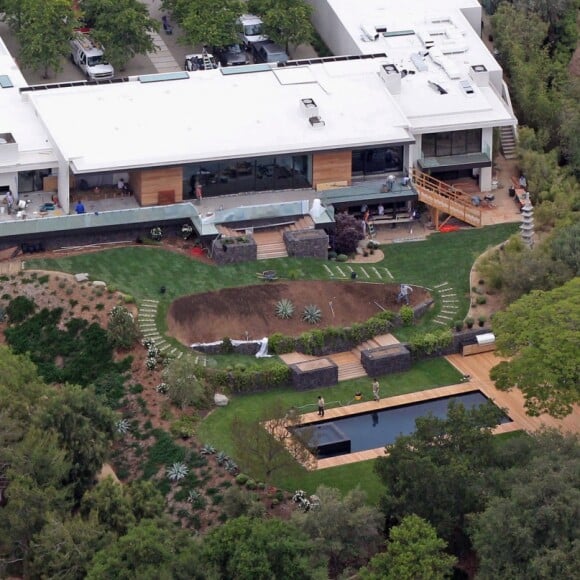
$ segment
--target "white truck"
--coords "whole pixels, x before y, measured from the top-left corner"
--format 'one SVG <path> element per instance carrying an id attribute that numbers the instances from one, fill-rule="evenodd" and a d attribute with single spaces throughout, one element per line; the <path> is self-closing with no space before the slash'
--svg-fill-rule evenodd
<path id="1" fill-rule="evenodd" d="M 262 20 L 259 16 L 247 14 L 244 14 L 239 17 L 236 24 L 239 38 L 245 49 L 250 50 L 253 44 L 257 42 L 262 42 L 268 40 L 268 36 L 264 34 L 264 25 Z"/>
<path id="2" fill-rule="evenodd" d="M 114 67 L 106 61 L 103 47 L 93 42 L 87 34 L 79 33 L 71 42 L 71 61 L 78 66 L 89 80 L 101 80 L 114 78 Z"/>

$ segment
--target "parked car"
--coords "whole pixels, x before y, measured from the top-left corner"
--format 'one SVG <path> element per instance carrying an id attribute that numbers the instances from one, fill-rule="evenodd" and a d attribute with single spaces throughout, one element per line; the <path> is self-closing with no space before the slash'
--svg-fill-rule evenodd
<path id="1" fill-rule="evenodd" d="M 233 44 L 222 48 L 214 48 L 213 51 L 222 66 L 236 66 L 248 64 L 249 60 L 247 54 L 240 44 Z"/>
<path id="2" fill-rule="evenodd" d="M 267 40 L 268 38 L 264 33 L 264 27 L 263 22 L 260 17 L 248 14 L 244 14 L 238 18 L 237 23 L 238 36 L 243 45 L 246 49 L 250 49 L 253 44 L 257 42 L 261 42 Z"/>
<path id="3" fill-rule="evenodd" d="M 78 66 L 89 80 L 101 80 L 114 78 L 114 69 L 107 61 L 105 56 L 103 47 L 94 42 L 87 34 L 78 33 L 70 43 L 71 51 L 71 61 Z"/>
<path id="4" fill-rule="evenodd" d="M 265 41 L 252 44 L 254 60 L 257 63 L 268 63 L 285 62 L 289 60 L 289 57 L 282 47 L 271 41 Z"/>
<path id="5" fill-rule="evenodd" d="M 202 53 L 185 55 L 185 60 L 184 69 L 191 72 L 196 71 L 201 71 L 215 69 L 218 67 L 215 57 L 209 53 L 206 52 Z"/>

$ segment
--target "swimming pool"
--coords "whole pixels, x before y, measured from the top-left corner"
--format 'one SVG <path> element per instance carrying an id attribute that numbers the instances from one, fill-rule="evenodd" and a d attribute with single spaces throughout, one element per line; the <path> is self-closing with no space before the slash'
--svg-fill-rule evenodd
<path id="1" fill-rule="evenodd" d="M 430 413 L 435 417 L 446 418 L 449 402 L 461 403 L 465 408 L 470 409 L 490 401 L 480 390 L 456 395 L 428 400 L 422 402 L 353 415 L 344 418 L 312 423 L 299 427 L 293 430 L 299 435 L 309 438 L 319 458 L 331 457 L 348 453 L 378 448 L 394 442 L 399 435 L 407 435 L 415 431 L 415 420 Z M 505 416 L 501 423 L 511 422 L 510 418 Z M 340 445 L 335 444 L 340 441 Z"/>

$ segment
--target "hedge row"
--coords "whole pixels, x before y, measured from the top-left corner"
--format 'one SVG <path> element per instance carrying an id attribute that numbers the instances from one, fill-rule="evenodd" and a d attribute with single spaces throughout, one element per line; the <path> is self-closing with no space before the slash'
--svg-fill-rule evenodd
<path id="1" fill-rule="evenodd" d="M 351 349 L 375 336 L 389 332 L 394 325 L 396 314 L 389 311 L 382 311 L 363 323 L 356 323 L 349 327 L 330 327 L 309 331 L 296 338 L 277 333 L 270 336 L 268 346 L 270 352 L 278 355 L 296 351 L 315 356 L 322 356 Z"/>
<path id="2" fill-rule="evenodd" d="M 205 379 L 208 386 L 215 391 L 242 394 L 268 390 L 287 386 L 291 384 L 291 369 L 282 362 L 273 361 L 258 368 L 246 368 L 220 369 L 198 366 L 197 374 Z"/>

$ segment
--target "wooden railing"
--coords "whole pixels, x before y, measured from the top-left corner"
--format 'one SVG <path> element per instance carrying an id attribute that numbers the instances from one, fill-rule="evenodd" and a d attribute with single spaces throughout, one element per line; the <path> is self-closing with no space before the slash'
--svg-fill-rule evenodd
<path id="1" fill-rule="evenodd" d="M 474 206 L 471 202 L 471 196 L 454 187 L 427 174 L 417 169 L 413 169 L 412 174 L 413 185 L 419 195 L 419 200 L 429 206 L 448 214 L 476 227 L 480 227 L 482 223 L 481 208 Z"/>

